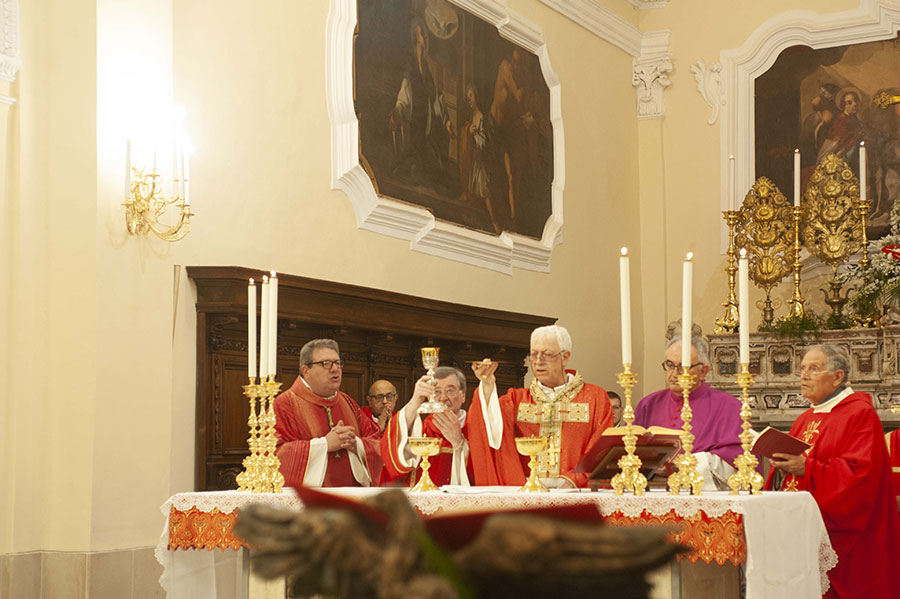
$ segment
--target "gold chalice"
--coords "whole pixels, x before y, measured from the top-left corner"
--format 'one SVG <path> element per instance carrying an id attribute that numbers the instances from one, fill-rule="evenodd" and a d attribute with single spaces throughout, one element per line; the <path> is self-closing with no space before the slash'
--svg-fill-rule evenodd
<path id="1" fill-rule="evenodd" d="M 515 441 L 518 452 L 523 455 L 530 456 L 529 466 L 530 470 L 529 476 L 526 482 L 520 490 L 523 492 L 548 492 L 548 490 L 539 479 L 536 472 L 537 464 L 537 456 L 547 451 L 549 439 L 545 436 L 539 437 L 531 437 L 516 437 Z"/>
<path id="2" fill-rule="evenodd" d="M 440 451 L 441 439 L 433 437 L 409 437 L 409 445 L 412 453 L 421 457 L 421 464 L 422 474 L 415 486 L 410 489 L 411 492 L 419 492 L 438 491 L 439 489 L 431 479 L 429 473 L 430 464 L 429 460 L 429 456 L 437 455 Z"/>
<path id="3" fill-rule="evenodd" d="M 427 374 L 431 376 L 433 381 L 434 370 L 439 364 L 439 347 L 422 347 L 421 352 L 423 366 L 427 369 Z M 422 403 L 417 410 L 417 414 L 431 414 L 445 411 L 447 407 L 444 403 L 434 401 L 433 395 L 428 401 Z"/>

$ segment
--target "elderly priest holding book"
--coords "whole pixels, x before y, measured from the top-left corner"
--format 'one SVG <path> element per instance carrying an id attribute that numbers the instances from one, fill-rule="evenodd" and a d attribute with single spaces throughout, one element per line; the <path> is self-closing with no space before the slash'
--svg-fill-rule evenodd
<path id="1" fill-rule="evenodd" d="M 791 428 L 790 434 L 812 445 L 804 454 L 774 453 L 773 465 L 787 474 L 781 489 L 811 492 L 818 504 L 833 547 L 838 557 L 838 563 L 828 574 L 831 586 L 825 598 L 879 598 L 900 597 L 900 522 L 891 479 L 891 469 L 882 427 L 869 395 L 851 390 L 847 380 L 850 364 L 848 352 L 842 348 L 830 345 L 818 345 L 809 349 L 802 360 L 800 370 L 801 392 L 813 405 L 799 416 Z"/>
<path id="2" fill-rule="evenodd" d="M 740 415 L 741 402 L 729 394 L 712 388 L 704 381 L 709 371 L 709 346 L 703 338 L 695 337 L 692 342 L 690 373 L 695 375 L 694 387 L 690 390 L 689 401 L 693 413 L 692 432 L 695 436 L 693 451 L 698 460 L 697 470 L 704 478 L 704 490 L 728 489 L 727 479 L 734 471 L 734 460 L 742 451 L 739 435 L 742 431 Z M 634 424 L 645 427 L 658 426 L 676 429 L 682 429 L 681 411 L 683 403 L 683 392 L 678 382 L 678 377 L 681 373 L 682 339 L 676 336 L 669 342 L 662 365 L 666 375 L 666 388 L 644 397 L 636 407 Z"/>
<path id="3" fill-rule="evenodd" d="M 498 364 L 487 359 L 473 364 L 473 370 L 481 383 L 475 391 L 469 415 L 468 438 L 476 485 L 521 485 L 526 481 L 527 460 L 518 454 L 514 437 L 549 436 L 549 450 L 538 458 L 538 474 L 547 487 L 583 487 L 587 485 L 588 474 L 574 472 L 583 455 L 599 439 L 602 432 L 612 424 L 612 411 L 606 392 L 601 387 L 585 383 L 577 372 L 566 370 L 572 347 L 571 337 L 565 328 L 558 326 L 539 327 L 532 332 L 529 358 L 535 378 L 529 388 L 515 388 L 498 397 L 494 374 Z"/>

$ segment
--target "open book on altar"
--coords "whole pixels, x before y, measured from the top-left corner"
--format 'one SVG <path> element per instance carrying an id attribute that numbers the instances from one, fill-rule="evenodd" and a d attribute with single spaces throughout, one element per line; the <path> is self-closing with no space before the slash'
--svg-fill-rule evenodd
<path id="1" fill-rule="evenodd" d="M 774 453 L 779 453 L 795 455 L 802 455 L 811 445 L 782 431 L 767 426 L 756 438 L 750 448 L 751 452 L 772 459 Z"/>
<path id="2" fill-rule="evenodd" d="M 664 481 L 673 470 L 671 464 L 681 450 L 680 430 L 656 426 L 645 428 L 634 424 L 633 431 L 637 438 L 634 454 L 641 458 L 641 471 L 649 482 Z M 576 472 L 587 472 L 591 487 L 609 487 L 612 477 L 621 472 L 617 462 L 626 453 L 623 438 L 626 433 L 627 426 L 607 428 L 593 446 L 589 448 L 576 468 Z"/>

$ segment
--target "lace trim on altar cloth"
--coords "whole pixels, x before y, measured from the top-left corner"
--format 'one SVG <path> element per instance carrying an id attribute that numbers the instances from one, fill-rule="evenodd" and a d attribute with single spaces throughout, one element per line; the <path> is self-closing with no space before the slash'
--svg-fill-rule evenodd
<path id="1" fill-rule="evenodd" d="M 819 558 L 820 574 L 821 591 L 823 595 L 830 589 L 830 581 L 827 573 L 833 569 L 837 564 L 839 560 L 837 555 L 830 543 L 827 534 L 820 544 L 818 554 Z"/>

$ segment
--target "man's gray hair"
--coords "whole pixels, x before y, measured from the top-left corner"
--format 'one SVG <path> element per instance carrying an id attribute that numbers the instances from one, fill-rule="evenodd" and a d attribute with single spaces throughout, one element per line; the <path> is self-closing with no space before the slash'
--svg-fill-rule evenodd
<path id="1" fill-rule="evenodd" d="M 845 387 L 848 383 L 850 371 L 850 356 L 848 350 L 843 347 L 831 344 L 819 344 L 808 347 L 804 355 L 808 354 L 809 352 L 817 349 L 823 353 L 826 357 L 826 365 L 829 372 L 835 372 L 839 370 L 844 371 L 844 377 L 840 388 Z"/>
<path id="2" fill-rule="evenodd" d="M 434 369 L 434 379 L 438 380 L 446 378 L 455 374 L 457 378 L 459 388 L 464 395 L 466 391 L 466 380 L 463 372 L 456 368 L 448 366 L 441 366 Z"/>
<path id="3" fill-rule="evenodd" d="M 332 349 L 340 355 L 338 343 L 332 339 L 315 339 L 306 343 L 300 350 L 299 359 L 300 367 L 305 366 L 309 366 L 313 359 L 313 352 L 317 349 Z"/>
<path id="4" fill-rule="evenodd" d="M 709 359 L 710 349 L 708 341 L 702 337 L 694 337 L 691 341 L 693 347 L 697 349 L 698 354 L 698 358 L 701 364 L 709 365 L 710 363 Z M 675 343 L 682 344 L 682 336 L 676 336 L 670 340 L 666 347 L 666 351 Z"/>
<path id="5" fill-rule="evenodd" d="M 530 341 L 533 346 L 536 339 L 542 337 L 549 337 L 556 340 L 560 351 L 572 351 L 572 342 L 571 337 L 566 328 L 556 325 L 549 325 L 534 329 L 531 335 Z"/>

